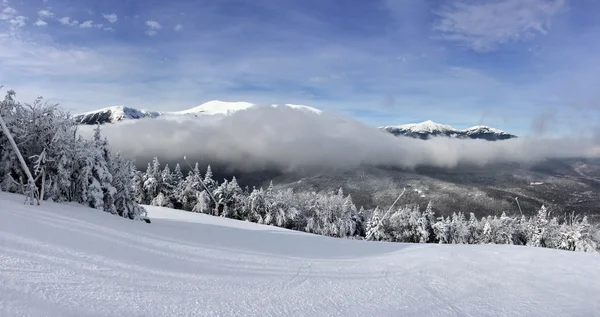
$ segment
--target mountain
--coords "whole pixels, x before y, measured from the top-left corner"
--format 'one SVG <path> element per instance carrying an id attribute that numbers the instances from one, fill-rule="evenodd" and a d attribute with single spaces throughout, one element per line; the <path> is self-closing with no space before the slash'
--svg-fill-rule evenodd
<path id="1" fill-rule="evenodd" d="M 187 110 L 166 112 L 167 111 L 152 111 L 143 109 L 141 110 L 124 106 L 114 106 L 75 115 L 74 118 L 78 124 L 90 125 L 120 122 L 124 120 L 133 120 L 147 118 L 156 118 L 160 116 L 192 116 L 196 117 L 210 115 L 230 115 L 237 112 L 259 107 L 259 105 L 247 102 L 229 102 L 213 100 Z M 463 130 L 459 130 L 447 125 L 439 124 L 430 120 L 420 123 L 407 124 L 396 126 L 388 126 L 379 128 L 397 136 L 408 136 L 425 140 L 435 136 L 441 136 L 457 138 L 484 139 L 490 141 L 503 140 L 517 137 L 497 129 L 485 126 L 476 126 Z M 296 110 L 309 112 L 317 114 L 322 114 L 321 110 L 309 106 L 290 104 L 282 105 L 270 105 L 273 107 L 285 106 Z"/>
<path id="2" fill-rule="evenodd" d="M 131 120 L 147 118 L 155 118 L 161 116 L 187 115 L 195 117 L 209 115 L 229 115 L 237 112 L 257 107 L 260 105 L 246 102 L 229 102 L 213 100 L 187 110 L 166 112 L 167 111 L 159 111 L 141 110 L 124 106 L 114 106 L 79 114 L 74 116 L 75 121 L 79 124 L 89 125 L 113 123 L 125 120 Z M 302 111 L 307 111 L 313 113 L 320 114 L 321 110 L 309 106 L 289 104 L 284 104 L 283 106 Z M 270 105 L 273 107 L 278 107 L 282 105 Z"/>
<path id="3" fill-rule="evenodd" d="M 113 106 L 73 116 L 77 123 L 82 124 L 88 124 L 92 125 L 97 124 L 112 123 L 128 119 L 155 118 L 163 114 L 160 112 L 144 110 L 140 110 L 124 106 Z"/>
<path id="4" fill-rule="evenodd" d="M 503 140 L 517 138 L 516 136 L 497 129 L 485 126 L 476 126 L 463 130 L 459 130 L 447 125 L 436 123 L 430 120 L 419 123 L 407 124 L 396 126 L 385 126 L 379 128 L 397 136 L 406 136 L 425 140 L 433 137 L 440 136 L 458 138 L 482 139 L 490 141 Z"/>

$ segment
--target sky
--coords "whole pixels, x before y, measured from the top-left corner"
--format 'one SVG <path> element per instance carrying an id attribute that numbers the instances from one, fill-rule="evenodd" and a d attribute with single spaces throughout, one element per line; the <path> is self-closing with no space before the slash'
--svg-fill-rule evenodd
<path id="1" fill-rule="evenodd" d="M 600 41 L 599 0 L 368 0 L 302 0 L 211 0 L 144 0 L 0 0 L 0 85 L 15 90 L 20 101 L 32 101 L 38 95 L 75 113 L 116 105 L 163 111 L 188 109 L 211 100 L 244 101 L 262 104 L 288 103 L 309 105 L 327 111 L 350 115 L 371 126 L 394 125 L 431 120 L 461 128 L 483 124 L 521 135 L 534 134 L 541 135 L 598 133 L 600 124 Z"/>

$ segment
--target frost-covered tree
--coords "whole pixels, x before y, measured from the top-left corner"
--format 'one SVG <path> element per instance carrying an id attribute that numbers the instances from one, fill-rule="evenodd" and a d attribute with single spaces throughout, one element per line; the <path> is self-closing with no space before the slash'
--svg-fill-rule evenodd
<path id="1" fill-rule="evenodd" d="M 121 186 L 120 179 L 117 175 L 131 163 L 113 156 L 107 140 L 101 136 L 101 130 L 99 126 L 95 129 L 93 137 L 88 140 L 77 134 L 77 125 L 68 113 L 61 110 L 58 106 L 46 103 L 40 98 L 36 99 L 33 104 L 22 104 L 16 101 L 14 91 L 9 91 L 4 100 L 0 102 L 0 112 L 19 147 L 29 169 L 33 171 L 38 189 L 45 189 L 43 199 L 58 202 L 76 202 L 115 214 L 120 214 L 118 206 L 128 205 L 131 215 L 142 215 L 144 212 L 129 191 L 120 196 L 116 186 Z M 25 179 L 21 168 L 12 149 L 8 145 L 6 136 L 0 133 L 0 189 L 15 192 L 20 192 Z M 134 177 L 130 173 L 127 177 L 127 188 L 134 186 Z"/>

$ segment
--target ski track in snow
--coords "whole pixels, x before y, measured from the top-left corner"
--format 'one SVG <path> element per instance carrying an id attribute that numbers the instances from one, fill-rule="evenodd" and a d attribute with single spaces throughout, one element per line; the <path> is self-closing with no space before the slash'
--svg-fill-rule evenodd
<path id="1" fill-rule="evenodd" d="M 596 255 L 526 247 L 488 245 L 484 246 L 403 244 L 356 241 L 323 237 L 238 221 L 148 206 L 152 224 L 131 221 L 80 206 L 45 202 L 40 206 L 23 205 L 23 196 L 0 193 L 0 316 L 600 316 L 600 256 Z"/>

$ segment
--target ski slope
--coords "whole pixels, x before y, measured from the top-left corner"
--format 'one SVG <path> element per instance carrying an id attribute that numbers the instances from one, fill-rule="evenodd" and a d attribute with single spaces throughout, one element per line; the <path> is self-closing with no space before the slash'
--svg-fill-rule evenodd
<path id="1" fill-rule="evenodd" d="M 45 203 L 40 206 L 23 205 L 23 196 L 0 193 L 0 316 L 600 316 L 600 255 L 535 248 L 491 245 L 417 245 L 355 241 L 323 237 L 226 219 L 148 206 L 152 224 L 127 220 L 77 205 Z"/>

